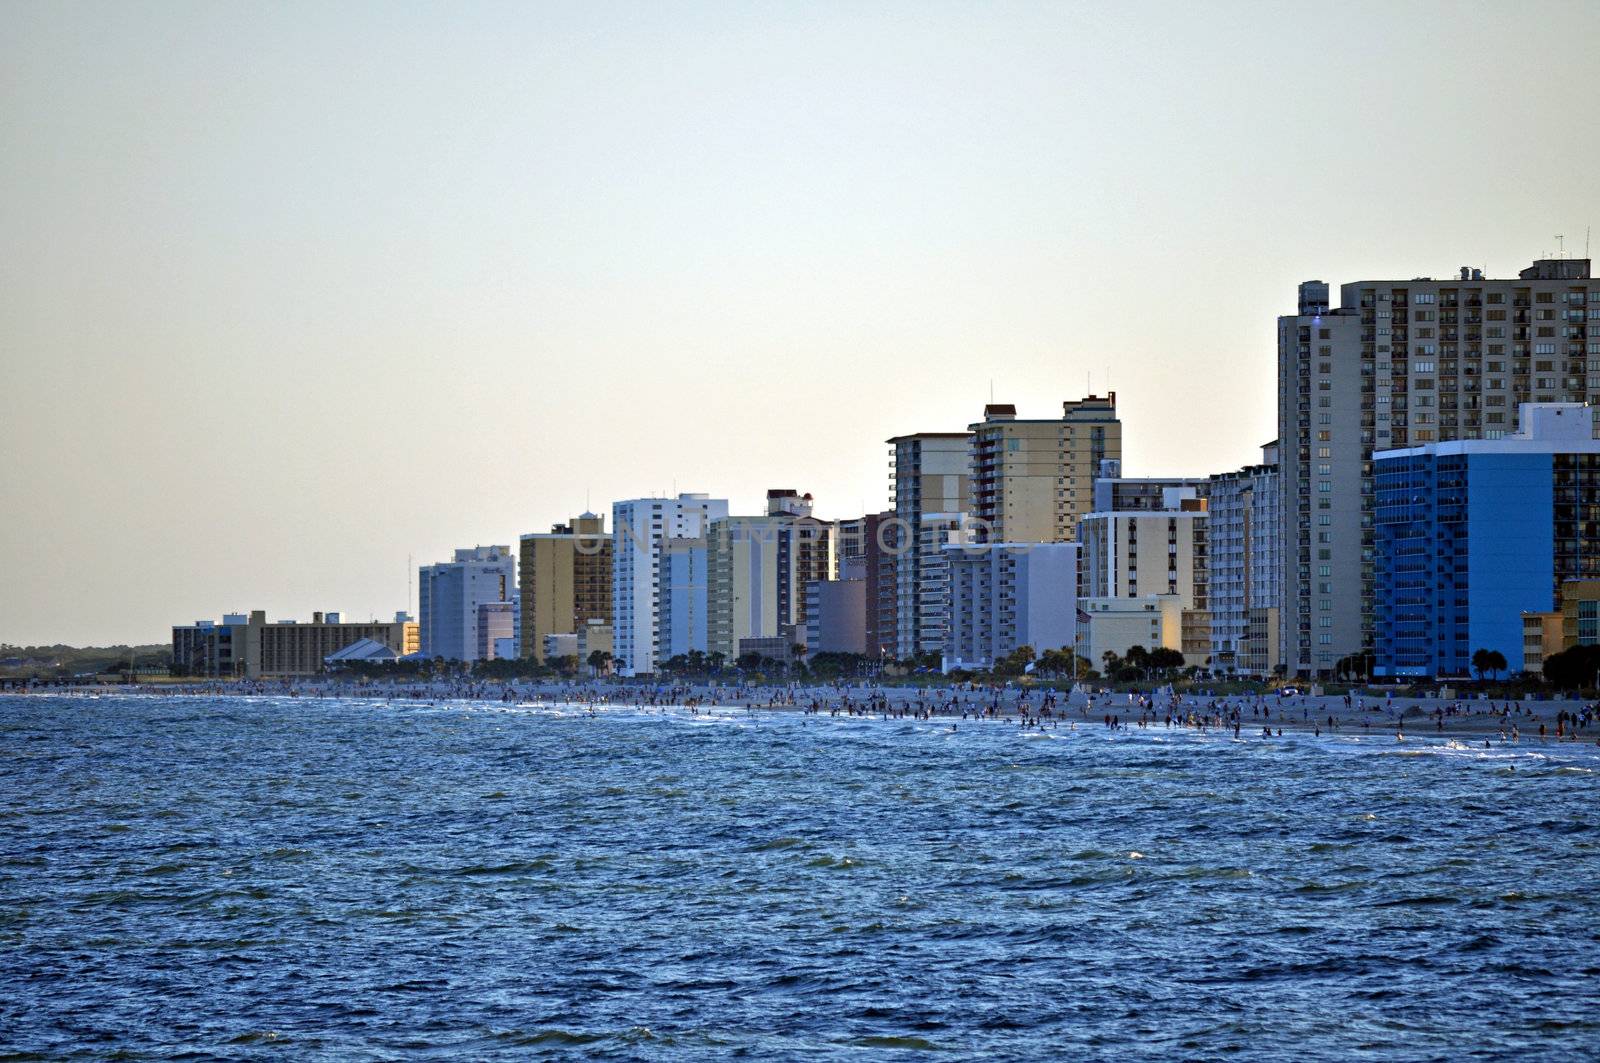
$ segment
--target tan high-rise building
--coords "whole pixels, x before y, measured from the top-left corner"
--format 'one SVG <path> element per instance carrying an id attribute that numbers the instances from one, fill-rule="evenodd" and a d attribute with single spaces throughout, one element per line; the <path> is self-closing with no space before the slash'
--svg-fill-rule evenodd
<path id="1" fill-rule="evenodd" d="M 713 521 L 706 536 L 707 652 L 721 653 L 729 662 L 738 656 L 741 640 L 777 637 L 787 631 L 806 631 L 806 584 L 835 579 L 837 560 L 837 526 L 811 516 L 811 496 L 780 489 L 768 492 L 767 515 L 756 517 L 728 517 Z"/>
<path id="2" fill-rule="evenodd" d="M 565 524 L 555 524 L 549 534 L 526 534 L 520 539 L 521 605 L 521 656 L 544 661 L 545 635 L 582 633 L 591 622 L 612 623 L 612 540 L 604 531 L 604 517 L 587 512 Z"/>
<path id="3" fill-rule="evenodd" d="M 1063 416 L 1053 419 L 1018 419 L 1014 405 L 986 405 L 984 420 L 971 425 L 972 514 L 976 519 L 979 542 L 1074 542 L 1079 520 L 1093 508 L 1094 484 L 1103 460 L 1121 458 L 1121 429 L 1113 392 L 1103 397 L 1091 395 L 1078 402 L 1063 402 Z"/>
<path id="4" fill-rule="evenodd" d="M 971 433 L 921 432 L 889 438 L 893 512 L 886 527 L 879 532 L 883 548 L 889 555 L 889 587 L 885 588 L 879 639 L 887 652 L 902 660 L 920 652 L 937 652 L 944 644 L 944 617 L 927 614 L 920 596 L 923 579 L 922 531 L 926 522 L 959 521 L 969 510 L 971 502 L 970 461 Z"/>

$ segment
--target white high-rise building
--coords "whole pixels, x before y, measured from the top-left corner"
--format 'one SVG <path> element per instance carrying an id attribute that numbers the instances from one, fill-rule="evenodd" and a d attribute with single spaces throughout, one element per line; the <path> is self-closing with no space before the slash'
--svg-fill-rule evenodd
<path id="1" fill-rule="evenodd" d="M 628 676 L 654 672 L 660 627 L 660 572 L 662 545 L 665 539 L 698 538 L 705 536 L 710 521 L 728 516 L 728 500 L 711 498 L 703 493 L 683 493 L 674 498 L 645 498 L 614 502 L 613 508 L 612 588 L 614 641 L 613 652 L 618 673 Z"/>
<path id="2" fill-rule="evenodd" d="M 949 559 L 945 549 L 950 545 L 975 542 L 975 525 L 971 517 L 963 513 L 923 513 L 917 530 L 914 557 L 917 567 L 916 624 L 913 652 L 939 654 L 946 652 L 949 634 Z"/>
<path id="3" fill-rule="evenodd" d="M 420 649 L 425 656 L 464 661 L 481 659 L 480 606 L 494 603 L 513 602 L 516 597 L 516 558 L 508 545 L 495 545 L 456 550 L 452 561 L 421 566 L 419 573 Z"/>
<path id="4" fill-rule="evenodd" d="M 1212 669 L 1225 674 L 1269 675 L 1279 662 L 1279 612 L 1281 592 L 1280 496 L 1278 482 L 1278 448 L 1275 441 L 1262 447 L 1262 463 L 1211 477 L 1208 492 L 1208 548 Z"/>

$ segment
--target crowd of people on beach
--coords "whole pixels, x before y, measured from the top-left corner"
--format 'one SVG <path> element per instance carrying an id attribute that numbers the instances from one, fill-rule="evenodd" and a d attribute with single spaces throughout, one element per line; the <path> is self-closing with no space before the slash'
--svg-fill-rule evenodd
<path id="1" fill-rule="evenodd" d="M 1408 721 L 1441 735 L 1454 732 L 1483 734 L 1485 742 L 1517 743 L 1536 734 L 1541 741 L 1585 740 L 1600 715 L 1600 705 L 1452 699 L 1441 701 L 1355 694 L 1316 696 L 1293 689 L 1249 694 L 1223 694 L 1163 687 L 1121 692 L 1079 686 L 1070 691 L 1008 683 L 972 681 L 941 686 L 903 686 L 866 681 L 769 685 L 722 682 L 653 684 L 612 680 L 504 681 L 464 677 L 381 681 L 318 677 L 120 685 L 98 688 L 38 681 L 8 685 L 7 693 L 77 693 L 160 696 L 319 698 L 376 698 L 392 704 L 469 702 L 537 706 L 572 706 L 594 713 L 613 708 L 649 711 L 798 711 L 805 714 L 903 720 L 1007 723 L 1026 731 L 1052 730 L 1097 720 L 1108 731 L 1163 729 L 1174 730 L 1279 738 L 1288 730 L 1320 736 L 1358 728 L 1363 733 L 1392 728 L 1396 740 L 1406 740 Z"/>

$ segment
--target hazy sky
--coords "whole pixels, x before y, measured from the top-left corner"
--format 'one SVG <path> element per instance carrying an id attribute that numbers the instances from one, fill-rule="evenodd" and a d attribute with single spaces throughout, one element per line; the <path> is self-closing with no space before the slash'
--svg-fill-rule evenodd
<path id="1" fill-rule="evenodd" d="M 294 4 L 5 2 L 0 18 L 0 641 L 165 641 L 171 624 L 256 607 L 286 617 L 334 608 L 364 616 L 407 607 L 407 561 L 441 560 L 452 547 L 506 541 L 617 497 L 708 490 L 754 512 L 769 485 L 814 491 L 824 517 L 883 507 L 890 434 L 963 428 L 993 395 L 1043 417 L 1092 385 L 1118 391 L 1129 475 L 1204 474 L 1248 463 L 1274 431 L 1274 323 L 1303 279 L 1442 275 L 1467 262 L 1504 276 L 1600 219 L 1600 145 L 1594 112 L 1600 4 L 1039 5 L 953 4 Z"/>

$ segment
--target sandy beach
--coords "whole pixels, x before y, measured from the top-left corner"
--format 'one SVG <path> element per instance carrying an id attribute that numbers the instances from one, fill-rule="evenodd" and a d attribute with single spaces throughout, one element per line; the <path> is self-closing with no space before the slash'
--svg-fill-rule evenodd
<path id="1" fill-rule="evenodd" d="M 1053 726 L 1063 721 L 1125 728 L 1178 726 L 1236 730 L 1243 736 L 1262 735 L 1264 731 L 1393 734 L 1413 738 L 1477 737 L 1491 740 L 1600 742 L 1600 726 L 1593 703 L 1575 699 L 1523 700 L 1394 696 L 1387 694 L 1323 695 L 1275 693 L 1221 695 L 1156 687 L 1138 691 L 1104 691 L 1080 686 L 1069 693 L 1034 687 L 972 685 L 912 686 L 872 683 L 749 685 L 736 682 L 652 683 L 619 681 L 367 680 L 317 679 L 64 687 L 40 684 L 20 693 L 43 695 L 66 692 L 107 696 L 237 696 L 376 699 L 387 701 L 457 702 L 571 705 L 601 711 L 608 708 L 807 712 L 867 717 L 961 719 Z"/>

